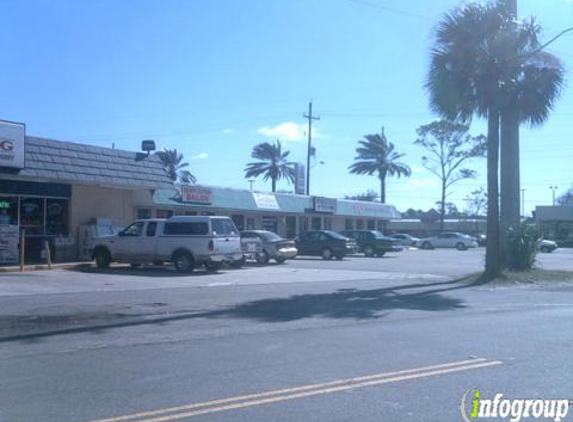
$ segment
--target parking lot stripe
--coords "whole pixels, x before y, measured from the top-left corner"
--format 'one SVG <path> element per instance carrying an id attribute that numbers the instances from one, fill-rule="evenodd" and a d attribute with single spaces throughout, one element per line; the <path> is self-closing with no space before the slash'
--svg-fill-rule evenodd
<path id="1" fill-rule="evenodd" d="M 318 395 L 334 393 L 356 388 L 361 388 L 414 379 L 498 365 L 502 364 L 501 361 L 479 358 L 467 360 L 404 370 L 376 374 L 322 383 L 246 395 L 197 403 L 176 407 L 161 409 L 122 416 L 96 420 L 90 422 L 121 422 L 126 421 L 149 422 L 165 422 L 207 414 L 254 406 Z"/>

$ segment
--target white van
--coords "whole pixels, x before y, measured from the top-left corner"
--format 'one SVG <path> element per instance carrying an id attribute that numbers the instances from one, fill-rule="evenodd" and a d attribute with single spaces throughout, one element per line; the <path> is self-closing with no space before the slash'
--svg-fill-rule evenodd
<path id="1" fill-rule="evenodd" d="M 111 262 L 121 262 L 136 265 L 147 263 L 153 263 L 157 265 L 169 262 L 173 263 L 176 269 L 181 272 L 189 272 L 198 267 L 203 266 L 212 271 L 219 269 L 223 263 L 227 262 L 236 267 L 240 266 L 243 261 L 239 233 L 233 222 L 229 217 L 212 216 L 175 216 L 167 219 L 150 219 L 138 220 L 116 235 L 99 237 L 95 239 L 92 256 L 99 268 L 107 268 Z"/>

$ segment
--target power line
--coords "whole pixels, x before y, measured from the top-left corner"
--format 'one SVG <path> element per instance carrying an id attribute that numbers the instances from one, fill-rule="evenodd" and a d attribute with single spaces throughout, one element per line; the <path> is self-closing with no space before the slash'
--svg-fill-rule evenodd
<path id="1" fill-rule="evenodd" d="M 432 20 L 428 17 L 403 10 L 398 9 L 367 1 L 363 0 L 347 0 L 354 3 L 376 8 L 390 12 L 407 16 L 414 17 L 425 20 Z"/>

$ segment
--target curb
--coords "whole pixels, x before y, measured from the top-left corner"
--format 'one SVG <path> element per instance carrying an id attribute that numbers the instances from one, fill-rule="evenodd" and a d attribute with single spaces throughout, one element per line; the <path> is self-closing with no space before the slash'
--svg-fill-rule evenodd
<path id="1" fill-rule="evenodd" d="M 47 264 L 43 264 L 25 265 L 22 272 L 33 271 L 39 271 L 57 269 L 72 269 L 86 267 L 90 267 L 93 265 L 89 262 L 77 262 L 73 263 L 58 263 L 52 264 L 50 269 Z M 6 267 L 0 267 L 0 273 L 20 273 L 20 266 L 8 266 Z"/>

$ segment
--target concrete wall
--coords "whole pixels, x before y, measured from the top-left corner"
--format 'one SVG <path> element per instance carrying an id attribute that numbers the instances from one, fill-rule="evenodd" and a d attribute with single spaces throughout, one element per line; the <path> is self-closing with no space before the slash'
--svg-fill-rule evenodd
<path id="1" fill-rule="evenodd" d="M 71 215 L 70 227 L 71 235 L 77 237 L 77 230 L 79 225 L 90 224 L 94 218 L 107 218 L 111 220 L 114 225 L 124 226 L 132 222 L 134 218 L 133 195 L 131 191 L 126 190 L 88 186 L 82 186 L 76 185 L 72 187 L 72 196 L 70 205 Z"/>

